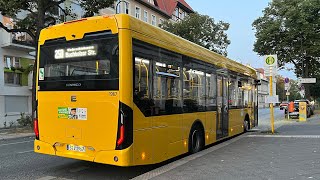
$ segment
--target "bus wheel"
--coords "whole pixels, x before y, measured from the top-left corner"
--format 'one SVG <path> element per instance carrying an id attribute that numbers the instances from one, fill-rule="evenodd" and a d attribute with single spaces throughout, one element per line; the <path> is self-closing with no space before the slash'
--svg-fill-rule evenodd
<path id="1" fill-rule="evenodd" d="M 189 139 L 189 152 L 191 153 L 195 153 L 201 151 L 204 145 L 204 133 L 200 125 L 195 125 L 197 126 L 193 126 L 190 132 Z"/>

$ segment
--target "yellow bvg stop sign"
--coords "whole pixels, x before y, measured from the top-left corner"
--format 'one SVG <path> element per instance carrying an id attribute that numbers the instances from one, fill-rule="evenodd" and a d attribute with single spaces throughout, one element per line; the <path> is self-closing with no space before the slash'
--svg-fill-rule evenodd
<path id="1" fill-rule="evenodd" d="M 270 56 L 266 58 L 266 64 L 271 65 L 273 65 L 275 62 L 275 58 L 272 56 Z"/>

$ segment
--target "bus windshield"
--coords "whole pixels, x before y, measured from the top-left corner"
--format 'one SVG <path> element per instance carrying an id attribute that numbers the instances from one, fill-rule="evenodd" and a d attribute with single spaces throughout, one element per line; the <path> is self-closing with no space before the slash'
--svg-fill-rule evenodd
<path id="1" fill-rule="evenodd" d="M 67 90 L 66 87 L 75 87 L 75 84 L 82 90 L 89 89 L 96 90 L 102 88 L 96 87 L 98 82 L 104 81 L 108 84 L 117 82 L 119 77 L 118 42 L 117 36 L 109 34 L 109 37 L 94 39 L 93 38 L 75 41 L 65 42 L 60 43 L 50 42 L 41 46 L 40 51 L 39 80 L 40 90 Z M 110 90 L 107 86 L 103 90 Z M 80 80 L 82 83 L 78 84 Z"/>

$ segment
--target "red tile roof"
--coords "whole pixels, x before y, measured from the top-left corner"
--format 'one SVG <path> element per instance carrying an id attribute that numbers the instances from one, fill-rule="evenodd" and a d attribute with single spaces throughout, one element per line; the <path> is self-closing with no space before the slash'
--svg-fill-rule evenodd
<path id="1" fill-rule="evenodd" d="M 191 11 L 193 11 L 193 9 L 184 1 L 186 0 L 154 0 L 158 2 L 157 3 L 159 7 L 159 9 L 165 12 L 170 16 L 172 15 L 176 7 L 177 7 L 178 3 L 180 3 L 184 6 Z"/>

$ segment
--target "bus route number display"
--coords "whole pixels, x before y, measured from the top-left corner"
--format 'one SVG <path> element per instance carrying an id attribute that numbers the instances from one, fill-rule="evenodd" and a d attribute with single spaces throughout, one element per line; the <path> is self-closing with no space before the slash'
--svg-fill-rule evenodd
<path id="1" fill-rule="evenodd" d="M 79 57 L 96 56 L 97 54 L 97 47 L 96 45 L 92 45 L 90 46 L 74 47 L 62 49 L 56 49 L 54 53 L 54 58 L 57 59 L 62 59 L 75 58 Z"/>

